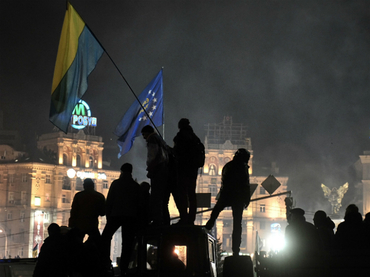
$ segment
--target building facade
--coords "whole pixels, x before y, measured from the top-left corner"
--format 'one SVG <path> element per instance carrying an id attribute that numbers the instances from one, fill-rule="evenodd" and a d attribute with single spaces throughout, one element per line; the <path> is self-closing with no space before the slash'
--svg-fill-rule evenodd
<path id="1" fill-rule="evenodd" d="M 40 136 L 37 143 L 38 150 L 31 156 L 17 151 L 8 145 L 0 145 L 0 154 L 6 157 L 0 161 L 0 257 L 32 257 L 32 251 L 35 247 L 40 249 L 44 240 L 47 236 L 47 228 L 50 223 L 54 222 L 61 226 L 68 226 L 71 205 L 74 195 L 79 191 L 83 190 L 83 180 L 88 177 L 95 181 L 95 189 L 106 196 L 111 182 L 119 177 L 120 171 L 103 169 L 102 156 L 104 144 L 101 137 L 88 135 L 81 130 L 75 133 L 54 132 Z M 104 216 L 98 225 L 101 232 L 105 225 L 105 217 Z M 119 253 L 114 240 L 112 249 Z"/>
<path id="2" fill-rule="evenodd" d="M 111 182 L 119 177 L 120 171 L 103 169 L 103 156 L 104 144 L 101 137 L 87 134 L 81 130 L 67 134 L 58 131 L 40 136 L 37 142 L 37 150 L 33 156 L 17 151 L 9 145 L 0 145 L 0 155 L 4 157 L 0 161 L 0 256 L 13 257 L 32 257 L 32 250 L 36 245 L 39 250 L 43 241 L 47 236 L 47 228 L 50 223 L 54 222 L 62 226 L 67 226 L 73 197 L 79 191 L 83 190 L 82 183 L 85 178 L 92 178 L 95 182 L 96 190 L 102 193 L 106 196 Z M 237 149 L 244 148 L 250 151 L 251 157 L 249 163 L 250 182 L 253 189 L 250 204 L 243 214 L 242 253 L 254 253 L 257 237 L 264 250 L 268 251 L 280 248 L 278 242 L 282 241 L 283 232 L 286 225 L 285 195 L 269 198 L 270 193 L 261 185 L 271 173 L 278 176 L 274 170 L 263 176 L 254 175 L 253 160 L 253 152 L 251 139 L 247 137 L 246 127 L 242 124 L 234 124 L 231 117 L 226 117 L 221 124 L 206 124 L 206 134 L 204 142 L 206 150 L 206 162 L 197 180 L 197 193 L 210 195 L 210 207 L 198 208 L 200 212 L 216 205 L 216 196 L 221 186 L 221 174 L 223 166 L 232 159 Z M 222 244 L 222 249 L 231 253 L 232 213 L 231 208 L 226 208 L 220 215 L 212 231 Z M 120 234 L 116 233 L 112 242 L 112 256 L 113 262 L 120 253 Z M 287 192 L 287 177 L 275 176 L 280 185 L 273 194 Z M 210 215 L 210 210 L 197 215 L 195 225 L 205 225 Z M 178 217 L 178 211 L 172 199 L 169 205 L 171 217 Z M 102 216 L 99 228 L 101 232 L 104 228 L 106 218 Z M 257 198 L 262 200 L 252 201 Z"/>
<path id="3" fill-rule="evenodd" d="M 361 174 L 360 179 L 361 177 L 363 200 L 363 215 L 365 215 L 370 212 L 370 151 L 364 151 L 362 155 L 360 155 L 360 166 L 361 166 L 360 170 L 359 170 Z"/>

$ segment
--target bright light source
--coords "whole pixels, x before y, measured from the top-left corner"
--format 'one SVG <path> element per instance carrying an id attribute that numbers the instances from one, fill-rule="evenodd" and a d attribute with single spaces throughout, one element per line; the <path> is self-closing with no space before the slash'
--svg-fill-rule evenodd
<path id="1" fill-rule="evenodd" d="M 35 206 L 40 206 L 41 204 L 41 198 L 37 196 L 35 196 L 34 203 Z"/>
<path id="2" fill-rule="evenodd" d="M 76 171 L 73 169 L 71 168 L 67 170 L 67 176 L 70 178 L 74 178 L 76 174 Z"/>

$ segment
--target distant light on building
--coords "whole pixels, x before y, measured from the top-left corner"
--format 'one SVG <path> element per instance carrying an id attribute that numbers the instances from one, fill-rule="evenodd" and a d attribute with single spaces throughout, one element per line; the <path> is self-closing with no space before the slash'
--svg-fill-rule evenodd
<path id="1" fill-rule="evenodd" d="M 34 205 L 36 206 L 40 206 L 41 204 L 41 198 L 37 196 L 35 196 L 34 201 Z"/>
<path id="2" fill-rule="evenodd" d="M 76 105 L 72 113 L 71 120 L 71 125 L 74 129 L 78 129 L 79 130 L 84 128 L 87 126 L 96 127 L 97 125 L 97 118 L 95 117 L 91 117 L 91 111 L 89 106 L 85 101 L 81 100 L 79 100 L 79 101 Z"/>
<path id="3" fill-rule="evenodd" d="M 72 169 L 68 169 L 67 172 L 67 176 L 70 178 L 74 178 L 76 174 L 76 171 L 75 170 L 71 168 Z"/>

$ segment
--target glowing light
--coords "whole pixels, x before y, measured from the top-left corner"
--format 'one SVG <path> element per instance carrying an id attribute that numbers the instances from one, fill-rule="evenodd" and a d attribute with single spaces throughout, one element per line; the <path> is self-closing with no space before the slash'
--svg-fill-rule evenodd
<path id="1" fill-rule="evenodd" d="M 68 169 L 67 172 L 67 176 L 70 178 L 74 178 L 76 174 L 76 171 L 75 170 L 71 168 L 72 169 Z"/>
<path id="2" fill-rule="evenodd" d="M 36 206 L 40 206 L 41 204 L 41 198 L 37 196 L 35 196 L 34 201 L 34 205 Z"/>
<path id="3" fill-rule="evenodd" d="M 82 129 L 86 127 L 87 126 L 91 126 L 96 127 L 97 125 L 97 118 L 95 117 L 91 117 L 91 111 L 89 106 L 85 101 L 81 100 L 80 100 L 75 107 L 72 113 L 71 120 L 71 126 L 76 129 Z"/>

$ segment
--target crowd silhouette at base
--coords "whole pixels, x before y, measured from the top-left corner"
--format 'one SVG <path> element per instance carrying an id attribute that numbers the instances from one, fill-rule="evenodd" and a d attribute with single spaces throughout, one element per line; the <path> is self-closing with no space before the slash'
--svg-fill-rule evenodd
<path id="1" fill-rule="evenodd" d="M 94 181 L 88 178 L 84 180 L 84 190 L 75 194 L 73 199 L 68 227 L 52 223 L 48 228 L 49 237 L 45 239 L 39 254 L 33 277 L 55 276 L 60 277 L 80 277 L 89 276 L 106 277 L 114 275 L 110 257 L 112 236 L 121 227 L 122 243 L 119 265 L 121 276 L 126 276 L 131 255 L 134 249 L 134 238 L 138 231 L 151 227 L 171 225 L 168 207 L 169 199 L 172 194 L 181 218 L 175 225 L 194 225 L 197 204 L 195 194 L 198 169 L 204 165 L 204 146 L 194 132 L 188 119 L 184 118 L 178 122 L 179 131 L 174 139 L 174 147 L 169 147 L 163 139 L 155 132 L 154 128 L 148 125 L 142 128 L 141 132 L 147 144 L 147 176 L 151 182 L 138 183 L 132 178 L 133 166 L 128 163 L 122 164 L 120 177 L 112 182 L 106 198 L 94 189 Z M 290 210 L 285 236 L 287 244 L 285 254 L 289 257 L 296 258 L 316 255 L 320 251 L 328 251 L 343 250 L 352 253 L 370 249 L 370 215 L 366 214 L 364 221 L 356 206 L 352 204 L 347 207 L 344 219 L 334 234 L 335 223 L 322 211 L 316 211 L 313 224 L 306 222 L 303 209 L 298 208 Z M 233 222 L 232 249 L 235 256 L 239 255 L 239 249 L 241 241 L 243 209 L 248 207 L 250 200 L 250 189 L 248 169 L 249 152 L 245 149 L 237 149 L 233 159 L 224 166 L 221 179 L 222 183 L 217 202 L 210 219 L 204 227 L 211 230 L 220 212 L 226 207 L 231 206 L 233 211 Z M 184 270 L 184 265 L 174 253 L 172 247 L 168 246 L 168 270 Z M 106 225 L 101 235 L 98 228 L 99 216 L 106 216 Z M 86 234 L 89 238 L 84 242 Z"/>
<path id="2" fill-rule="evenodd" d="M 367 276 L 370 271 L 370 267 L 368 263 L 370 256 L 369 252 L 370 248 L 370 212 L 363 218 L 356 205 L 350 204 L 346 209 L 344 219 L 336 226 L 334 222 L 324 211 L 319 210 L 314 213 L 313 224 L 306 221 L 305 216 L 305 211 L 299 208 L 291 209 L 287 217 L 288 225 L 285 230 L 285 246 L 283 250 L 279 252 L 270 252 L 268 256 L 264 251 L 256 252 L 256 268 L 257 276 L 292 277 L 299 277 L 312 276 L 319 277 L 323 276 L 327 277 L 336 276 Z"/>
<path id="3" fill-rule="evenodd" d="M 350 204 L 346 209 L 344 219 L 337 227 L 335 232 L 335 224 L 331 218 L 322 210 L 317 211 L 314 215 L 313 224 L 306 221 L 304 216 L 305 212 L 299 208 L 292 209 L 288 221 L 289 224 L 286 228 L 285 232 L 286 250 L 286 254 L 294 257 L 298 257 L 308 255 L 315 255 L 324 251 L 329 252 L 345 253 L 347 255 L 367 254 L 370 249 L 370 213 L 366 214 L 364 220 L 358 208 L 355 204 Z"/>

